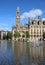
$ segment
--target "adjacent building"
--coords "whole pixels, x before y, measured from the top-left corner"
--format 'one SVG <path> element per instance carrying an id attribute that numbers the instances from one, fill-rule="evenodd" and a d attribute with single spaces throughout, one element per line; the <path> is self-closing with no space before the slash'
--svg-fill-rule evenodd
<path id="1" fill-rule="evenodd" d="M 8 31 L 0 30 L 0 40 L 3 40 L 5 36 L 6 38 Z"/>
<path id="2" fill-rule="evenodd" d="M 35 38 L 41 39 L 43 36 L 44 31 L 45 33 L 45 20 L 42 20 L 42 19 L 39 15 L 37 20 L 35 19 L 30 22 L 30 29 L 29 27 L 30 31 L 29 29 L 30 36 L 30 40 L 37 39 Z"/>

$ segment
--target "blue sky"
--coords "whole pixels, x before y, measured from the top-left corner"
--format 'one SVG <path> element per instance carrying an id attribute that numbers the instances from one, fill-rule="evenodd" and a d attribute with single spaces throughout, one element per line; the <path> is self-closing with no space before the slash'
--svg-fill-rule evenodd
<path id="1" fill-rule="evenodd" d="M 20 9 L 21 20 L 19 21 L 23 24 L 28 23 L 28 19 L 27 19 L 29 15 L 31 19 L 33 16 L 35 18 L 39 15 L 43 18 L 45 19 L 45 0 L 0 0 L 0 31 L 2 29 L 7 30 L 11 30 L 13 25 L 15 25 L 16 21 L 15 20 L 16 12 L 16 8 L 19 7 Z"/>

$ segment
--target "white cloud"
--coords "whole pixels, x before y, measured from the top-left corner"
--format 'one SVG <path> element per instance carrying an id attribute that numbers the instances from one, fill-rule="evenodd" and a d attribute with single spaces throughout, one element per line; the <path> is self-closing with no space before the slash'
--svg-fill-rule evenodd
<path id="1" fill-rule="evenodd" d="M 33 9 L 28 12 L 24 12 L 21 16 L 21 20 L 28 17 L 32 18 L 36 18 L 35 17 L 40 15 L 40 17 L 43 13 L 44 12 L 40 9 Z"/>
<path id="2" fill-rule="evenodd" d="M 45 20 L 45 18 L 42 19 Z"/>
<path id="3" fill-rule="evenodd" d="M 7 26 L 5 27 L 9 26 L 5 23 L 0 23 L 0 26 Z"/>

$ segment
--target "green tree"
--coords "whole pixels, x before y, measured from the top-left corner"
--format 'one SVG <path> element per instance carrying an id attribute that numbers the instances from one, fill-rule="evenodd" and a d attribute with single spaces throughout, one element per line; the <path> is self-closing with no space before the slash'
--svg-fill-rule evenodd
<path id="1" fill-rule="evenodd" d="M 30 37 L 29 32 L 27 30 L 25 33 L 25 37 L 28 38 Z"/>
<path id="2" fill-rule="evenodd" d="M 8 32 L 7 35 L 7 39 L 12 39 L 12 32 Z"/>
<path id="3" fill-rule="evenodd" d="M 20 34 L 17 30 L 14 34 L 15 39 L 16 38 L 19 38 L 20 36 Z"/>

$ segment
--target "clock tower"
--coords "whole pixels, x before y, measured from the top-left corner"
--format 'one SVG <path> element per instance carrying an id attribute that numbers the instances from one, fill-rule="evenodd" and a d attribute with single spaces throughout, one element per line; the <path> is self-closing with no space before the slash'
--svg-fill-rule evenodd
<path id="1" fill-rule="evenodd" d="M 16 25 L 19 26 L 20 24 L 20 11 L 19 7 L 17 7 L 16 14 Z"/>

